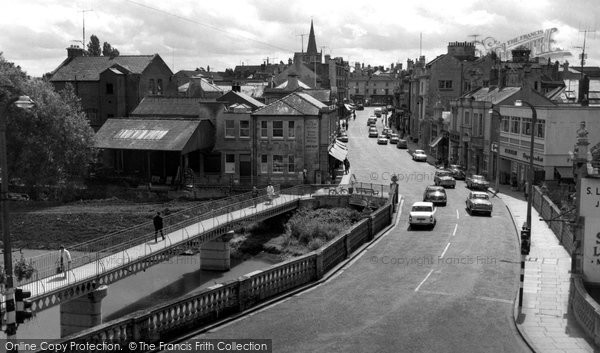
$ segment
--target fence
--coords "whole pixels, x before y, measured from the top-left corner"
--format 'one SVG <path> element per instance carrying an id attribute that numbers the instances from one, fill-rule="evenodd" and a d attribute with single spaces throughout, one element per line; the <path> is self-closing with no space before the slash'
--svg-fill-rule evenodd
<path id="1" fill-rule="evenodd" d="M 245 310 L 292 289 L 314 282 L 322 278 L 325 273 L 346 259 L 355 250 L 392 222 L 393 216 L 393 205 L 397 200 L 396 190 L 391 189 L 386 204 L 319 249 L 307 254 L 270 267 L 270 268 L 241 277 L 237 280 L 216 285 L 197 294 L 191 294 L 159 306 L 131 314 L 127 316 L 75 334 L 60 341 L 61 343 L 78 342 L 100 343 L 105 342 L 126 344 L 130 342 L 140 342 L 153 343 L 180 336 L 183 332 L 203 326 Z M 307 192 L 313 193 L 320 190 L 319 186 L 307 185 L 293 189 L 297 192 Z"/>
<path id="2" fill-rule="evenodd" d="M 596 345 L 600 345 L 600 306 L 588 293 L 584 285 L 583 279 L 579 276 L 572 276 L 569 297 L 569 304 L 576 319 L 588 336 L 593 340 Z M 577 223 L 568 223 L 561 221 L 549 221 L 549 226 L 553 231 L 560 243 L 569 253 L 574 262 L 573 255 L 577 248 L 572 227 Z M 539 187 L 534 186 L 533 197 L 533 205 L 544 220 L 557 220 L 563 213 L 550 199 L 547 195 L 544 195 Z"/>

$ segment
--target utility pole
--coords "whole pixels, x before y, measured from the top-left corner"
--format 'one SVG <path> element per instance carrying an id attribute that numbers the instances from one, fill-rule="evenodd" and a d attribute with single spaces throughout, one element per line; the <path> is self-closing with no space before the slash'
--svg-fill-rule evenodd
<path id="1" fill-rule="evenodd" d="M 83 48 L 85 51 L 85 13 L 93 11 L 93 9 L 90 9 L 86 10 L 80 10 L 80 11 L 82 14 L 82 38 Z"/>
<path id="2" fill-rule="evenodd" d="M 304 36 L 306 36 L 310 34 L 302 33 L 304 34 L 299 34 L 295 36 L 300 36 L 301 38 L 301 52 L 304 53 L 303 48 L 303 40 Z"/>

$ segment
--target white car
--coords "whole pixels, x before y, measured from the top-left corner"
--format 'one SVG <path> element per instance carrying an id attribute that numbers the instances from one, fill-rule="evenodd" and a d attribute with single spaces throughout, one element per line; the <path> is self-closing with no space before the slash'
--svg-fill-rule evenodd
<path id="1" fill-rule="evenodd" d="M 427 160 L 427 156 L 424 150 L 415 150 L 412 155 L 412 159 L 416 161 L 425 161 Z"/>
<path id="2" fill-rule="evenodd" d="M 412 206 L 409 215 L 409 226 L 423 225 L 427 225 L 433 227 L 436 223 L 435 212 L 436 214 L 436 208 L 432 202 L 415 202 Z"/>

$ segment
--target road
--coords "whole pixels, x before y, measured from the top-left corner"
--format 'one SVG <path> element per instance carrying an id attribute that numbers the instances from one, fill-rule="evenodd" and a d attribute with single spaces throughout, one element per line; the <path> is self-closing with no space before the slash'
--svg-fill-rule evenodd
<path id="1" fill-rule="evenodd" d="M 448 205 L 437 209 L 437 225 L 432 229 L 408 230 L 408 210 L 413 202 L 422 200 L 422 193 L 426 185 L 433 184 L 433 167 L 425 163 L 413 162 L 407 152 L 392 145 L 376 145 L 376 138 L 368 138 L 366 120 L 373 107 L 357 112 L 357 118 L 350 123 L 348 145 L 352 171 L 358 179 L 387 184 L 392 173 L 399 176 L 399 190 L 404 199 L 404 205 L 396 226 L 360 256 L 327 282 L 197 337 L 218 339 L 263 338 L 273 339 L 273 352 L 530 352 L 516 331 L 512 318 L 513 302 L 518 286 L 519 260 L 515 230 L 507 210 L 499 199 L 493 198 L 494 211 L 492 217 L 469 216 L 463 207 L 468 191 L 462 181 L 458 181 L 456 188 L 447 190 Z M 380 118 L 377 126 L 382 130 Z"/>

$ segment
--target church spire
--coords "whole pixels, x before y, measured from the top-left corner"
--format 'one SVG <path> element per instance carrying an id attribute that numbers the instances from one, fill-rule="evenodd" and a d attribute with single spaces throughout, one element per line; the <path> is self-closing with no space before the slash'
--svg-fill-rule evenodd
<path id="1" fill-rule="evenodd" d="M 306 53 L 309 55 L 316 55 L 318 54 L 317 49 L 315 38 L 315 36 L 313 26 L 313 21 L 311 18 L 311 24 L 308 42 L 307 51 Z"/>

